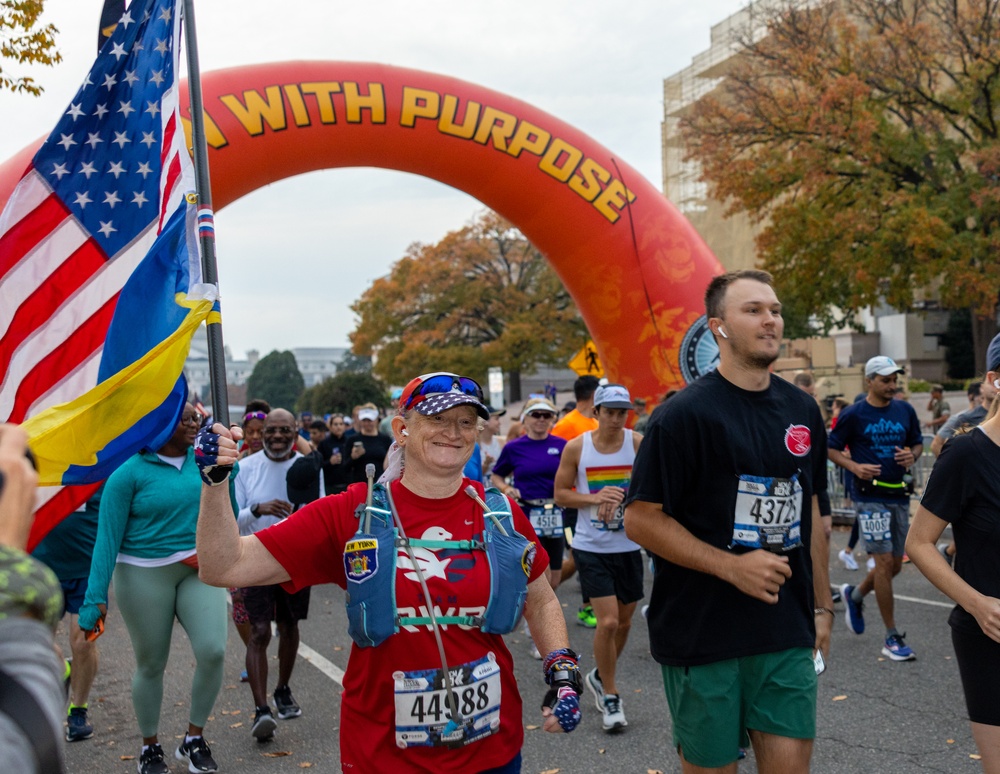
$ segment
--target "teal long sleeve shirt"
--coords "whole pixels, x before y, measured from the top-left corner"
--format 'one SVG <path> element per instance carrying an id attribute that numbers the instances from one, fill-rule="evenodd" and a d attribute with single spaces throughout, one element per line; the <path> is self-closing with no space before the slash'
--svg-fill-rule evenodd
<path id="1" fill-rule="evenodd" d="M 108 588 L 119 552 L 142 559 L 161 559 L 182 551 L 194 550 L 196 543 L 196 531 L 202 484 L 193 449 L 189 448 L 180 471 L 174 465 L 161 461 L 154 452 L 143 451 L 130 458 L 107 479 L 100 507 L 97 535 L 84 605 L 106 604 Z M 229 481 L 230 495 L 234 516 L 237 508 L 233 481 L 236 473 L 235 469 Z M 81 608 L 80 625 L 85 629 L 84 612 Z"/>

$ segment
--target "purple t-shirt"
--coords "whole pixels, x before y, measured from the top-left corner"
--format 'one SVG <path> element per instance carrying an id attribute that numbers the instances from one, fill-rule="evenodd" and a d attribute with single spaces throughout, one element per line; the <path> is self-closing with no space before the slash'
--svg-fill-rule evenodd
<path id="1" fill-rule="evenodd" d="M 522 436 L 504 445 L 499 458 L 492 472 L 501 477 L 506 477 L 513 473 L 515 486 L 525 500 L 552 499 L 554 492 L 554 479 L 559 466 L 562 451 L 567 441 L 557 436 L 550 435 L 542 440 L 534 440 L 526 436 Z"/>

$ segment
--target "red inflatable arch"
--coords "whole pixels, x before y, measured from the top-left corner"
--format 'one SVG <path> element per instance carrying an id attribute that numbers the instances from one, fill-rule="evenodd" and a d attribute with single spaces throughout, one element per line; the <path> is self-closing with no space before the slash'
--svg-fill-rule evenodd
<path id="1" fill-rule="evenodd" d="M 446 76 L 378 64 L 339 62 L 287 62 L 238 67 L 202 75 L 214 203 L 217 209 L 271 182 L 317 169 L 372 166 L 420 174 L 465 191 L 515 224 L 547 257 L 576 302 L 595 341 L 608 377 L 629 387 L 634 395 L 654 398 L 711 368 L 718 351 L 704 326 L 702 297 L 706 284 L 722 268 L 686 219 L 640 174 L 578 130 L 544 112 L 504 94 Z M 0 166 L 0 208 L 5 203 L 38 142 Z"/>

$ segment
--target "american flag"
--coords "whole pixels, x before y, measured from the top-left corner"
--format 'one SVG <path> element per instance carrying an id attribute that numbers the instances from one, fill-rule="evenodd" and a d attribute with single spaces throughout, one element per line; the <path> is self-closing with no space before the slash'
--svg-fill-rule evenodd
<path id="1" fill-rule="evenodd" d="M 0 421 L 19 423 L 42 410 L 80 396 L 97 383 L 105 339 L 121 288 L 154 242 L 161 228 L 194 188 L 194 175 L 180 120 L 177 79 L 181 26 L 178 0 L 135 0 L 127 9 L 74 98 L 22 177 L 0 219 Z M 87 498 L 94 487 L 47 487 L 40 491 L 39 517 L 52 520 L 57 509 L 63 516 Z"/>

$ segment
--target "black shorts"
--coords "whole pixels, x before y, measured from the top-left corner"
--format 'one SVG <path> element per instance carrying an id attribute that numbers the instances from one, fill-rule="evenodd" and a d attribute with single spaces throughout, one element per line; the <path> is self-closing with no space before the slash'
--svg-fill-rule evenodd
<path id="1" fill-rule="evenodd" d="M 540 545 L 547 551 L 549 558 L 549 569 L 556 571 L 561 570 L 565 548 L 565 542 L 564 537 L 560 536 L 556 536 L 544 537 L 538 536 L 537 539 Z"/>
<path id="2" fill-rule="evenodd" d="M 572 549 L 580 579 L 581 589 L 584 599 L 590 599 L 614 596 L 623 604 L 636 602 L 644 597 L 643 580 L 643 567 L 641 551 L 631 551 L 608 554 Z"/>
<path id="3" fill-rule="evenodd" d="M 242 588 L 244 604 L 250 623 L 277 621 L 281 623 L 289 623 L 307 619 L 308 614 L 311 586 L 292 594 L 288 593 L 279 585 L 269 585 Z"/>
<path id="4" fill-rule="evenodd" d="M 973 633 L 968 631 L 952 628 L 952 640 L 965 696 L 970 721 L 986 725 L 1000 726 L 1000 702 L 997 697 L 1000 696 L 1000 644 L 991 639 L 981 632 Z"/>

